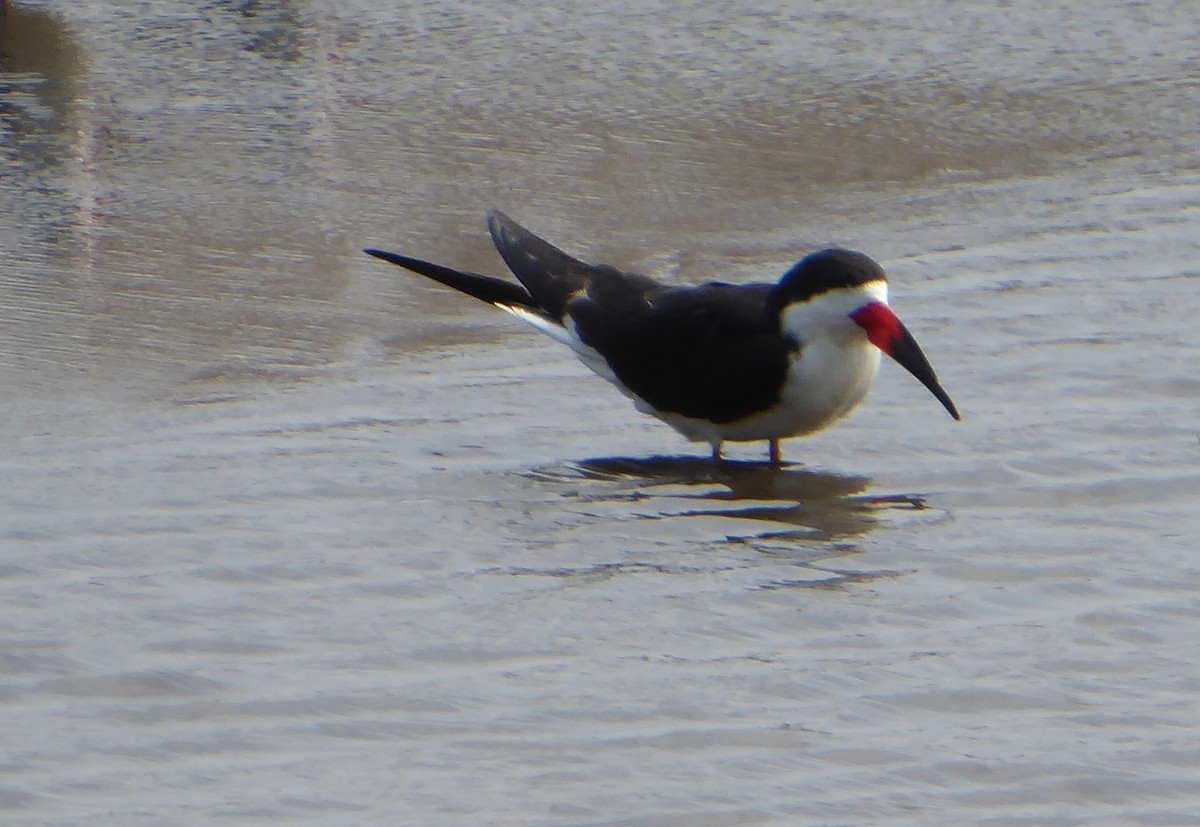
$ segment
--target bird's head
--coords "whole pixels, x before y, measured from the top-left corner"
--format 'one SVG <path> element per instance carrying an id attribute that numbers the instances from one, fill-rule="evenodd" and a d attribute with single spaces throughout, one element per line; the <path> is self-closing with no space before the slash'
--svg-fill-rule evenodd
<path id="1" fill-rule="evenodd" d="M 816 336 L 828 336 L 839 342 L 848 342 L 863 336 L 873 345 L 896 361 L 918 379 L 939 400 L 955 420 L 961 419 L 954 403 L 941 386 L 928 360 L 912 335 L 888 306 L 888 289 L 886 275 L 881 266 L 867 255 L 854 251 L 834 248 L 820 251 L 807 256 L 791 268 L 773 289 L 769 306 L 778 316 L 783 332 L 796 338 L 801 346 Z"/>

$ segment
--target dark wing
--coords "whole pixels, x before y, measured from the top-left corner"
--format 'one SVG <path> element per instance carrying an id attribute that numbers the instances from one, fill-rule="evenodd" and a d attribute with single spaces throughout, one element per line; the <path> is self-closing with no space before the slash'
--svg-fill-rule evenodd
<path id="1" fill-rule="evenodd" d="M 489 229 L 497 250 L 522 284 L 518 285 L 496 278 L 458 270 L 411 257 L 376 249 L 364 250 L 368 254 L 422 275 L 484 301 L 501 306 L 524 307 L 542 311 L 554 324 L 564 324 L 566 306 L 572 297 L 586 290 L 603 296 L 605 306 L 615 308 L 624 304 L 640 305 L 646 291 L 662 289 L 649 277 L 623 273 L 611 267 L 589 265 L 570 256 L 527 230 L 500 211 L 494 210 L 488 216 Z"/>
<path id="2" fill-rule="evenodd" d="M 537 308 L 536 302 L 521 286 L 496 278 L 457 270 L 418 259 L 376 249 L 365 249 L 367 254 L 412 271 L 486 302 L 494 304 L 521 306 Z"/>
<path id="3" fill-rule="evenodd" d="M 615 374 L 628 388 L 657 409 L 724 424 L 770 408 L 778 402 L 792 353 L 799 346 L 780 334 L 777 319 L 767 311 L 767 300 L 773 285 L 762 284 L 738 286 L 716 283 L 696 287 L 647 289 L 637 307 L 626 301 L 616 301 L 593 289 L 569 302 L 568 312 L 582 341 L 603 355 Z"/>
<path id="4" fill-rule="evenodd" d="M 583 290 L 593 290 L 610 294 L 612 302 L 639 301 L 646 291 L 660 288 L 657 283 L 645 276 L 623 273 L 607 266 L 593 266 L 576 259 L 525 229 L 499 210 L 493 210 L 488 217 L 489 228 L 494 244 L 507 265 L 540 307 L 555 321 L 562 323 L 571 298 Z"/>

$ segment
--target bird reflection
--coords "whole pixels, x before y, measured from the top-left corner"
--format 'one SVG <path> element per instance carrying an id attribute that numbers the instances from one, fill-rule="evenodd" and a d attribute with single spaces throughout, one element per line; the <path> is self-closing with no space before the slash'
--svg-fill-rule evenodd
<path id="1" fill-rule="evenodd" d="M 594 458 L 532 471 L 527 475 L 546 482 L 573 483 L 570 495 L 586 502 L 626 500 L 634 504 L 639 518 L 655 520 L 722 517 L 740 521 L 732 524 L 743 530 L 749 521 L 761 522 L 763 530 L 723 536 L 722 542 L 746 546 L 771 559 L 805 567 L 807 576 L 816 572 L 824 576 L 764 583 L 760 588 L 829 587 L 894 575 L 890 572 L 842 571 L 826 566 L 834 560 L 859 553 L 853 541 L 876 529 L 883 511 L 925 509 L 925 502 L 919 495 L 867 496 L 872 481 L 870 477 L 844 475 L 794 466 L 779 470 L 764 462 L 725 461 L 717 468 L 706 458 L 685 456 L 659 456 L 646 458 L 612 457 Z"/>

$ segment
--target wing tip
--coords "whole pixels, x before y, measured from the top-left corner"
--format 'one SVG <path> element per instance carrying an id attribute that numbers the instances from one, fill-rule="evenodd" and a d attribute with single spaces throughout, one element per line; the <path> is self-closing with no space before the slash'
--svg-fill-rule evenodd
<path id="1" fill-rule="evenodd" d="M 405 268 L 409 259 L 398 254 L 375 248 L 365 248 L 361 251 L 368 255 Z"/>
<path id="2" fill-rule="evenodd" d="M 494 244 L 498 249 L 502 250 L 510 243 L 510 239 L 513 234 L 513 227 L 518 226 L 509 216 L 499 209 L 491 209 L 487 215 L 488 228 Z"/>

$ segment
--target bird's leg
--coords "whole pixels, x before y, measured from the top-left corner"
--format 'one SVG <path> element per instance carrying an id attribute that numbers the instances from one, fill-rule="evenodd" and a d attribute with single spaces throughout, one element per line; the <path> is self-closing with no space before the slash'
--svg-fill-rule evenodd
<path id="1" fill-rule="evenodd" d="M 722 446 L 722 442 L 716 442 L 712 444 L 712 460 L 715 466 L 720 466 L 722 462 L 722 455 L 721 450 Z"/>
<path id="2" fill-rule="evenodd" d="M 771 466 L 776 469 L 781 468 L 781 458 L 780 447 L 778 438 L 773 438 L 769 440 L 769 458 Z"/>

